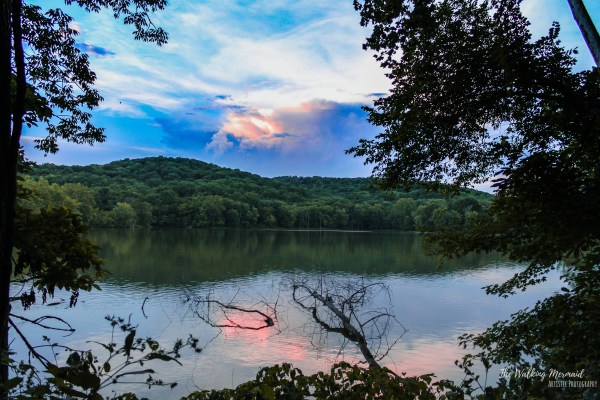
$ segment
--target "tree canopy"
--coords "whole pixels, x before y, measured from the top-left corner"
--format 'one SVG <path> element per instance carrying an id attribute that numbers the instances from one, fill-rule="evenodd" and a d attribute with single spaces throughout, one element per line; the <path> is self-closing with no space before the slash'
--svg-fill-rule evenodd
<path id="1" fill-rule="evenodd" d="M 471 215 L 467 225 L 451 208 L 430 202 L 419 206 L 418 216 L 406 211 L 412 207 L 408 200 L 394 197 L 398 220 L 440 221 L 440 233 L 435 236 L 441 252 L 448 255 L 497 250 L 528 266 L 508 282 L 488 288 L 490 292 L 505 296 L 541 281 L 548 269 L 563 268 L 566 284 L 562 292 L 507 320 L 497 323 L 481 335 L 465 337 L 465 343 L 474 343 L 482 352 L 466 358 L 462 365 L 467 371 L 475 360 L 560 370 L 567 371 L 586 370 L 586 376 L 598 377 L 600 340 L 598 336 L 600 241 L 600 68 L 574 72 L 576 50 L 564 49 L 559 40 L 560 26 L 554 23 L 544 37 L 533 39 L 520 9 L 521 0 L 354 0 L 364 25 L 374 25 L 365 47 L 374 50 L 392 83 L 391 93 L 368 108 L 370 121 L 384 130 L 374 140 L 363 140 L 349 152 L 372 162 L 378 183 L 385 188 L 412 188 L 416 185 L 454 190 L 493 179 L 497 195 L 485 212 Z M 93 221 L 94 207 L 80 208 L 77 216 L 62 208 L 26 208 L 37 201 L 25 194 L 21 205 L 16 205 L 21 136 L 24 125 L 45 124 L 48 135 L 37 142 L 41 150 L 56 152 L 59 138 L 81 144 L 104 141 L 104 131 L 92 124 L 90 110 L 98 105 L 102 96 L 93 88 L 95 77 L 86 55 L 77 50 L 70 17 L 59 8 L 47 9 L 19 0 L 5 0 L 0 3 L 0 303 L 1 397 L 7 397 L 10 311 L 10 284 L 17 272 L 45 295 L 60 286 L 75 291 L 92 287 L 95 274 L 102 274 L 93 246 L 81 239 L 81 215 Z M 330 211 L 338 210 L 341 202 L 307 207 L 304 214 L 291 213 L 278 202 L 264 203 L 257 194 L 247 196 L 248 206 L 228 207 L 220 185 L 206 185 L 204 193 L 189 185 L 163 185 L 163 180 L 178 171 L 159 172 L 152 179 L 153 194 L 136 204 L 123 188 L 91 191 L 74 185 L 57 188 L 35 181 L 32 192 L 56 193 L 69 204 L 82 204 L 91 199 L 116 222 L 126 225 L 138 219 L 161 225 L 178 215 L 185 215 L 185 224 L 217 225 L 241 220 L 242 215 L 266 227 L 282 221 L 306 221 L 306 227 L 322 225 Z M 148 15 L 167 6 L 165 0 L 65 0 L 93 13 L 107 8 L 127 25 L 133 25 L 135 39 L 163 44 L 167 34 L 153 24 Z M 375 204 L 353 210 L 370 222 L 382 215 L 384 210 Z M 547 395 L 542 386 L 514 386 L 518 397 Z M 584 30 L 592 48 L 597 37 L 587 24 Z M 189 202 L 171 202 L 185 192 L 192 193 Z M 166 209 L 154 214 L 151 204 L 160 204 Z M 569 4 L 585 10 L 581 1 L 569 0 Z M 36 296 L 14 298 L 26 304 Z M 318 187 L 322 182 L 312 177 L 308 182 Z M 132 344 L 122 347 L 129 357 Z M 493 390 L 504 395 L 505 386 Z M 23 225 L 37 228 L 28 232 Z M 52 241 L 42 241 L 47 234 Z"/>
<path id="2" fill-rule="evenodd" d="M 90 111 L 103 99 L 93 86 L 96 76 L 90 68 L 88 56 L 76 47 L 77 31 L 71 27 L 72 18 L 60 9 L 37 5 L 21 0 L 3 0 L 0 4 L 0 358 L 0 398 L 7 398 L 10 386 L 8 381 L 9 353 L 9 325 L 13 326 L 10 302 L 21 300 L 26 304 L 35 300 L 35 296 L 11 296 L 10 285 L 14 278 L 29 283 L 44 296 L 53 293 L 55 287 L 72 289 L 75 297 L 78 289 L 91 289 L 95 277 L 102 274 L 96 248 L 81 238 L 84 229 L 79 217 L 66 209 L 52 207 L 42 210 L 19 208 L 16 203 L 18 189 L 17 178 L 24 165 L 20 142 L 24 126 L 44 124 L 48 135 L 37 141 L 37 146 L 47 152 L 57 152 L 59 139 L 79 143 L 90 143 L 104 141 L 103 129 L 92 124 Z M 144 0 L 132 2 L 128 0 L 66 0 L 65 5 L 76 4 L 88 12 L 98 12 L 103 9 L 111 10 L 115 18 L 132 27 L 135 39 L 162 44 L 167 40 L 167 33 L 152 23 L 150 13 L 165 8 L 166 0 Z M 88 276 L 88 270 L 97 270 Z"/>
<path id="3" fill-rule="evenodd" d="M 551 172 L 566 168 L 565 174 L 572 176 L 573 169 L 590 169 L 583 166 L 573 166 L 568 154 L 579 154 L 580 163 L 597 152 L 593 139 L 598 136 L 598 69 L 573 73 L 574 51 L 562 48 L 558 36 L 561 28 L 555 23 L 545 37 L 533 40 L 528 30 L 529 23 L 520 12 L 520 1 L 444 1 L 419 0 L 412 2 L 367 1 L 355 4 L 361 13 L 363 24 L 373 24 L 373 32 L 364 47 L 374 50 L 393 85 L 390 95 L 377 100 L 374 107 L 368 107 L 370 122 L 385 129 L 373 140 L 363 140 L 349 151 L 375 165 L 375 174 L 385 186 L 399 186 L 426 181 L 448 181 L 458 186 L 485 182 L 491 177 L 498 177 L 498 185 L 508 188 L 516 184 L 527 185 L 529 180 L 550 169 L 546 180 L 556 179 Z"/>
<path id="4" fill-rule="evenodd" d="M 585 368 L 588 376 L 597 376 L 598 357 L 596 327 L 599 294 L 597 284 L 600 264 L 600 169 L 600 68 L 574 71 L 576 50 L 563 48 L 559 39 L 560 26 L 555 22 L 544 37 L 533 39 L 519 0 L 403 1 L 366 0 L 354 2 L 364 25 L 373 25 L 373 31 L 363 47 L 373 50 L 392 83 L 390 94 L 368 107 L 369 121 L 383 129 L 374 140 L 364 140 L 348 151 L 374 165 L 374 173 L 382 187 L 409 187 L 416 182 L 425 182 L 430 189 L 444 183 L 455 189 L 491 180 L 497 193 L 489 209 L 478 217 L 465 231 L 448 230 L 434 237 L 441 253 L 451 256 L 473 251 L 499 251 L 516 261 L 526 263 L 527 267 L 509 281 L 487 288 L 490 293 L 506 296 L 545 279 L 544 274 L 551 269 L 562 268 L 566 285 L 562 293 L 541 302 L 531 311 L 519 313 L 510 320 L 496 324 L 482 335 L 468 338 L 484 350 L 478 358 L 521 366 L 529 356 L 537 368 L 571 370 Z M 570 315 L 588 314 L 585 322 L 568 319 Z M 557 330 L 556 321 L 568 324 Z M 578 5 L 585 12 L 582 1 L 570 1 Z"/>
<path id="5" fill-rule="evenodd" d="M 492 195 L 472 190 L 465 191 L 462 195 L 449 200 L 439 193 L 431 193 L 416 185 L 410 192 L 396 191 L 381 192 L 372 189 L 370 178 L 289 177 L 265 178 L 245 172 L 223 168 L 196 160 L 179 158 L 152 157 L 140 159 L 116 161 L 103 165 L 75 166 L 59 166 L 48 164 L 35 166 L 23 184 L 37 196 L 24 202 L 27 206 L 45 207 L 49 204 L 69 206 L 93 227 L 174 227 L 211 228 L 216 227 L 241 228 L 353 229 L 358 230 L 389 229 L 412 231 L 419 229 L 434 230 L 451 225 L 463 226 L 489 205 Z"/>

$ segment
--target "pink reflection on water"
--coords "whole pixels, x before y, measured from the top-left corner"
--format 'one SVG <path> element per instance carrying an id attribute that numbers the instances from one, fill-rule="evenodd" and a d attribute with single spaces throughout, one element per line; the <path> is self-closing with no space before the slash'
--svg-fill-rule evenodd
<path id="1" fill-rule="evenodd" d="M 386 362 L 384 366 L 397 373 L 405 373 L 409 376 L 416 376 L 426 374 L 435 373 L 438 378 L 447 378 L 458 374 L 459 370 L 454 364 L 455 360 L 462 358 L 463 353 L 455 341 L 450 343 L 438 341 L 433 342 L 422 339 L 411 343 L 411 349 L 404 347 L 395 349 L 394 354 L 395 362 Z"/>
<path id="2" fill-rule="evenodd" d="M 294 333 L 292 329 L 280 332 L 276 321 L 274 326 L 257 329 L 223 328 L 222 335 L 227 344 L 223 347 L 222 355 L 239 365 L 260 367 L 284 363 L 290 363 L 299 368 L 306 374 L 312 374 L 321 371 L 328 371 L 333 363 L 344 361 L 355 363 L 361 362 L 362 356 L 353 343 L 347 343 L 340 352 L 339 345 L 323 343 L 319 345 L 312 340 L 310 335 L 305 336 Z M 436 337 L 423 337 L 413 340 L 399 342 L 382 362 L 382 365 L 399 374 L 406 372 L 410 376 L 435 373 L 438 378 L 460 379 L 462 375 L 460 371 L 454 364 L 455 360 L 462 358 L 464 352 L 455 341 L 441 341 Z M 241 312 L 227 315 L 229 319 L 222 319 L 218 322 L 223 325 L 234 323 L 238 325 L 257 328 L 265 325 L 264 318 L 258 314 Z"/>
<path id="3" fill-rule="evenodd" d="M 289 363 L 305 361 L 308 357 L 307 344 L 302 342 L 298 337 L 286 335 L 282 338 L 276 321 L 274 326 L 267 326 L 265 321 L 259 314 L 239 312 L 234 315 L 229 314 L 229 319 L 221 319 L 218 324 L 223 325 L 234 323 L 239 326 L 251 327 L 256 329 L 246 329 L 231 327 L 221 328 L 224 339 L 235 344 L 228 349 L 229 356 L 249 364 L 257 364 L 257 360 L 272 364 L 285 362 Z"/>

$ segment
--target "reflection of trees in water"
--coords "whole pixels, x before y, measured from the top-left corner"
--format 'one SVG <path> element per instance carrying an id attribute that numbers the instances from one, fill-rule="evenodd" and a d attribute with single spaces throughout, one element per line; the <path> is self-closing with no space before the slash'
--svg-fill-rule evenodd
<path id="1" fill-rule="evenodd" d="M 159 284 L 179 283 L 193 281 L 202 282 L 240 277 L 266 270 L 291 270 L 300 268 L 304 270 L 337 271 L 371 275 L 382 275 L 392 273 L 423 274 L 450 272 L 483 266 L 499 260 L 496 255 L 473 255 L 446 263 L 440 270 L 438 259 L 426 255 L 422 245 L 422 237 L 417 234 L 391 232 L 378 232 L 358 233 L 322 231 L 214 230 L 96 230 L 89 236 L 102 247 L 107 266 L 115 278 Z"/>

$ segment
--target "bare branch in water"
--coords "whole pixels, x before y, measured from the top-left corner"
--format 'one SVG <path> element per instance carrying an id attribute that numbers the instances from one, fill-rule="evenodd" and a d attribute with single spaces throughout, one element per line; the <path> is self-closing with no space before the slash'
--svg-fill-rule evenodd
<path id="1" fill-rule="evenodd" d="M 325 331 L 342 335 L 344 339 L 356 345 L 371 368 L 381 368 L 378 362 L 388 354 L 390 350 L 407 331 L 387 308 L 368 309 L 369 305 L 375 297 L 385 295 L 391 300 L 389 289 L 384 283 L 379 282 L 373 283 L 367 282 L 363 279 L 355 281 L 341 282 L 337 281 L 325 282 L 325 278 L 321 276 L 317 282 L 310 283 L 298 280 L 292 282 L 292 291 L 293 300 L 303 309 L 309 312 L 319 327 Z M 402 329 L 402 334 L 390 343 L 387 338 L 391 324 L 398 324 Z M 375 351 L 371 350 L 370 345 L 375 345 Z"/>
<path id="2" fill-rule="evenodd" d="M 211 326 L 217 328 L 230 328 L 250 330 L 260 330 L 276 326 L 276 311 L 278 300 L 271 306 L 265 299 L 249 307 L 235 303 L 236 299 L 239 295 L 239 290 L 230 302 L 221 301 L 213 298 L 211 290 L 205 297 L 194 295 L 188 291 L 186 300 L 192 304 L 194 314 Z M 257 305 L 265 311 L 260 310 Z"/>

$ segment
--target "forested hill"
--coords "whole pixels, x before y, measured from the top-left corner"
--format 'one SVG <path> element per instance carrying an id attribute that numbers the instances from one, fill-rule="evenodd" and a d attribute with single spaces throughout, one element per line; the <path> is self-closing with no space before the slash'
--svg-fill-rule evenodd
<path id="1" fill-rule="evenodd" d="M 196 160 L 180 158 L 153 157 L 140 159 L 118 161 L 103 165 L 75 166 L 60 166 L 49 164 L 34 166 L 22 184 L 36 195 L 23 201 L 24 206 L 35 208 L 49 205 L 70 207 L 78 211 L 87 223 L 96 227 L 156 226 L 161 227 L 210 227 L 332 229 L 390 229 L 413 230 L 419 227 L 434 229 L 451 224 L 464 224 L 472 213 L 476 213 L 486 206 L 491 196 L 481 192 L 471 191 L 451 200 L 446 200 L 440 195 L 416 189 L 410 192 L 382 192 L 369 189 L 370 180 L 366 178 L 281 177 L 265 178 L 246 172 L 221 167 Z"/>

